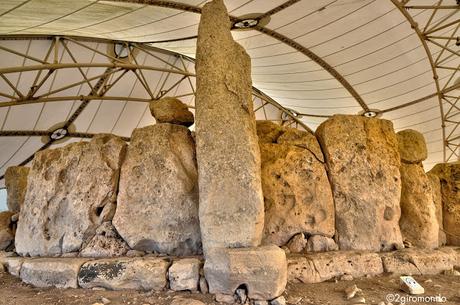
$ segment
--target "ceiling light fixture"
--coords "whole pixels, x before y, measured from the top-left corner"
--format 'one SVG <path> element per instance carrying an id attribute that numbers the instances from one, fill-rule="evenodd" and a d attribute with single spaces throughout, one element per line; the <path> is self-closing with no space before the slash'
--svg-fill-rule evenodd
<path id="1" fill-rule="evenodd" d="M 56 141 L 64 138 L 68 134 L 68 130 L 66 128 L 62 127 L 63 128 L 58 128 L 51 133 L 50 138 L 52 141 Z"/>
<path id="2" fill-rule="evenodd" d="M 259 24 L 259 20 L 257 19 L 256 19 L 248 18 L 250 19 L 246 19 L 238 21 L 234 23 L 233 27 L 237 29 L 246 29 L 253 28 Z"/>

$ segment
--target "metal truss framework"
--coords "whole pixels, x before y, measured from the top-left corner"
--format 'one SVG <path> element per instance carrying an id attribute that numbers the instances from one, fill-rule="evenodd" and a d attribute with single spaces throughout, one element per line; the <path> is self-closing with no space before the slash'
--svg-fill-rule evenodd
<path id="1" fill-rule="evenodd" d="M 40 58 L 12 49 L 0 44 L 0 50 L 18 56 L 34 64 L 0 68 L 0 79 L 7 91 L 0 91 L 0 108 L 11 107 L 41 103 L 56 103 L 66 101 L 80 101 L 80 104 L 60 127 L 67 131 L 64 137 L 91 138 L 94 134 L 83 132 L 71 131 L 71 126 L 92 100 L 99 100 L 104 102 L 123 101 L 149 103 L 153 100 L 157 100 L 165 96 L 174 96 L 178 98 L 192 97 L 193 102 L 188 106 L 194 109 L 195 79 L 195 73 L 186 67 L 194 66 L 193 59 L 171 52 L 151 47 L 144 44 L 105 40 L 101 39 L 51 36 L 2 36 L 0 40 L 47 40 L 51 43 L 44 57 Z M 277 122 L 285 126 L 308 130 L 310 129 L 297 118 L 295 113 L 285 108 L 263 93 L 254 88 L 253 92 L 254 110 L 256 117 Z M 54 130 L 0 130 L 0 137 L 11 136 L 48 136 L 48 140 L 39 150 L 46 149 L 59 140 L 53 137 Z M 137 82 L 142 85 L 143 92 L 131 92 L 121 96 L 112 94 L 112 89 L 117 83 L 121 83 L 129 74 L 134 75 Z M 44 89 L 57 71 L 72 70 L 68 73 L 79 73 L 79 81 L 70 80 L 57 88 Z M 12 81 L 10 75 L 26 73 L 34 73 L 35 77 L 32 85 L 25 90 Z M 82 48 L 94 55 L 100 55 L 97 62 L 93 56 L 91 62 L 79 62 L 76 52 Z M 163 74 L 160 84 L 155 86 L 148 80 L 147 73 L 157 72 Z M 140 54 L 155 59 L 159 64 L 154 66 L 141 64 L 137 59 Z M 65 94 L 68 89 L 76 88 L 83 85 L 90 90 L 86 93 L 75 95 Z M 184 82 L 188 85 L 189 91 L 178 95 L 174 93 L 178 86 Z M 102 73 L 91 76 L 87 72 L 92 68 L 103 69 Z M 127 54 L 122 57 L 116 55 L 115 46 L 121 47 Z M 105 52 L 99 48 L 93 47 L 94 43 L 108 45 Z M 162 58 L 158 54 L 165 54 L 174 58 L 173 63 Z M 31 161 L 34 155 L 33 153 L 19 165 L 24 165 Z M 72 62 L 63 61 L 64 53 Z M 130 138 L 124 138 L 127 142 Z"/>
<path id="2" fill-rule="evenodd" d="M 458 15 L 460 9 L 460 5 L 457 0 L 457 5 L 445 4 L 449 1 L 437 0 L 436 5 L 418 5 L 419 0 L 391 0 L 406 18 L 418 36 L 426 52 L 431 66 L 436 88 L 436 93 L 421 99 L 406 104 L 401 106 L 412 105 L 432 97 L 437 96 L 440 107 L 444 145 L 443 150 L 443 157 L 445 162 L 460 160 L 460 138 L 459 134 L 460 116 L 460 105 L 459 100 L 460 80 L 459 76 L 460 64 L 448 64 L 451 62 L 457 63 L 459 62 L 451 59 L 460 58 L 460 52 L 457 50 L 460 45 L 459 31 L 460 25 L 460 19 Z M 425 10 L 429 12 L 430 16 L 424 25 L 415 21 L 414 15 L 421 10 Z M 438 77 L 441 72 L 449 71 L 450 75 L 443 81 Z"/>

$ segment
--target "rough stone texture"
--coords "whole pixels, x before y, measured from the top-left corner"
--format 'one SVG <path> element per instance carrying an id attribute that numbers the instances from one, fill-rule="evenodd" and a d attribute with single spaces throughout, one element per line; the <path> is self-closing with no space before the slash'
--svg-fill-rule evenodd
<path id="1" fill-rule="evenodd" d="M 12 223 L 11 218 L 14 214 L 14 212 L 6 211 L 2 212 L 0 212 L 0 250 L 5 250 L 14 243 L 15 235 L 15 225 Z"/>
<path id="2" fill-rule="evenodd" d="M 443 230 L 443 211 L 442 198 L 441 183 L 439 177 L 435 175 L 431 174 L 427 174 L 428 179 L 429 179 L 432 191 L 434 205 L 435 205 L 436 212 L 436 216 L 439 228 L 439 232 L 438 236 L 439 246 L 442 246 L 446 244 L 446 235 Z"/>
<path id="3" fill-rule="evenodd" d="M 134 130 L 125 160 L 122 167 L 121 172 L 118 200 L 118 206 L 113 221 L 114 227 L 132 249 L 144 251 L 154 251 L 158 253 L 173 255 L 189 255 L 199 253 L 201 249 L 201 241 L 198 214 L 198 198 L 197 173 L 194 143 L 189 130 L 183 126 L 163 123 Z"/>
<path id="4" fill-rule="evenodd" d="M 456 250 L 447 248 L 440 250 L 429 250 L 412 248 L 410 249 L 404 249 L 399 251 L 386 253 L 381 255 L 382 260 L 385 272 L 389 273 L 410 275 L 425 274 L 439 274 L 446 270 L 452 270 L 456 263 L 457 256 Z"/>
<path id="5" fill-rule="evenodd" d="M 80 252 L 80 256 L 85 257 L 110 257 L 123 256 L 129 251 L 129 247 L 125 241 L 119 236 L 115 229 L 112 225 L 110 221 L 102 223 L 96 230 L 96 235 L 88 242 Z"/>
<path id="6" fill-rule="evenodd" d="M 264 207 L 260 171 L 260 154 L 252 102 L 250 58 L 243 48 L 234 41 L 230 32 L 231 24 L 222 0 L 215 0 L 203 6 L 198 32 L 196 60 L 197 81 L 196 100 L 196 133 L 200 196 L 200 221 L 204 250 L 216 247 L 248 247 L 260 245 L 262 237 L 264 218 Z"/>
<path id="7" fill-rule="evenodd" d="M 335 204 L 337 239 L 340 250 L 346 250 L 350 249 L 379 251 L 392 249 L 401 245 L 402 241 L 399 227 L 401 182 L 399 169 L 400 165 L 400 159 L 397 139 L 390 121 L 359 116 L 345 115 L 334 115 L 319 126 L 316 133 L 321 144 L 327 163 L 332 186 Z"/>
<path id="8" fill-rule="evenodd" d="M 83 288 L 89 288 L 100 287 L 112 290 L 132 289 L 143 290 L 161 290 L 165 288 L 167 283 L 167 270 L 170 264 L 166 260 L 158 258 L 120 258 L 118 259 L 107 259 L 88 262 L 81 267 L 78 277 L 78 283 Z"/>
<path id="9" fill-rule="evenodd" d="M 19 277 L 21 268 L 24 261 L 24 258 L 20 257 L 6 257 L 1 259 L 6 268 L 9 273 L 14 276 Z"/>
<path id="10" fill-rule="evenodd" d="M 438 235 L 439 237 L 439 227 L 437 222 L 435 205 L 433 199 L 431 184 L 429 179 L 425 173 L 421 164 L 410 164 L 402 163 L 400 168 L 402 188 L 401 195 L 401 210 L 400 227 L 403 238 L 411 243 L 413 246 L 430 249 L 437 248 L 439 244 Z"/>
<path id="11" fill-rule="evenodd" d="M 306 251 L 309 252 L 317 252 L 334 251 L 338 250 L 338 247 L 334 240 L 331 238 L 319 235 L 314 235 L 309 238 L 306 247 Z"/>
<path id="12" fill-rule="evenodd" d="M 298 253 L 303 252 L 305 248 L 307 245 L 308 240 L 307 239 L 303 233 L 298 233 L 291 238 L 287 244 L 287 246 L 290 252 L 293 253 Z"/>
<path id="13" fill-rule="evenodd" d="M 204 272 L 209 285 L 209 289 L 210 293 L 218 294 L 233 295 L 239 286 L 244 284 L 248 292 L 248 297 L 257 300 L 271 300 L 281 295 L 285 288 L 287 280 L 287 269 L 285 252 L 281 249 L 273 245 L 254 248 L 236 248 L 232 249 L 216 248 L 209 252 L 204 267 Z"/>
<path id="14" fill-rule="evenodd" d="M 446 232 L 447 245 L 460 245 L 460 169 L 460 162 L 455 162 L 453 163 L 444 163 L 438 164 L 428 173 L 438 176 L 441 182 L 442 201 L 443 211 L 443 227 Z"/>
<path id="15" fill-rule="evenodd" d="M 317 283 L 332 279 L 347 274 L 356 278 L 368 275 L 377 275 L 383 272 L 382 262 L 378 254 L 374 253 L 351 251 L 342 251 L 338 252 L 330 252 L 302 255 L 296 255 L 288 258 L 288 282 Z"/>
<path id="16" fill-rule="evenodd" d="M 22 255 L 40 256 L 55 255 L 71 252 L 78 251 L 86 238 L 94 235 L 95 230 L 102 222 L 112 219 L 116 205 L 116 197 L 119 175 L 119 170 L 125 154 L 126 143 L 116 136 L 110 135 L 97 135 L 89 142 L 73 143 L 61 148 L 44 150 L 37 153 L 32 162 L 32 166 L 29 174 L 27 192 L 24 204 L 20 212 L 16 238 L 16 251 Z"/>
<path id="17" fill-rule="evenodd" d="M 317 234 L 322 234 L 330 237 L 334 235 L 335 228 L 334 205 L 331 188 L 323 162 L 323 156 L 318 142 L 315 136 L 311 133 L 290 128 L 284 128 L 271 122 L 273 128 L 267 128 L 267 123 L 261 124 L 257 124 L 263 128 L 257 133 L 264 139 L 262 131 L 269 129 L 269 133 L 278 135 L 278 137 L 270 136 L 272 143 L 260 143 L 262 166 L 262 185 L 264 194 L 265 212 L 264 243 L 283 246 L 296 234 L 300 233 Z M 283 132 L 274 132 L 275 128 L 281 129 Z"/>
<path id="18" fill-rule="evenodd" d="M 175 291 L 182 291 L 184 290 L 197 291 L 199 283 L 200 277 L 200 268 L 202 264 L 200 260 L 196 258 L 189 258 L 185 259 L 181 259 L 174 262 L 169 269 L 169 280 L 170 288 Z"/>
<path id="19" fill-rule="evenodd" d="M 30 284 L 36 287 L 46 287 L 69 288 L 78 288 L 77 277 L 81 265 L 87 261 L 87 259 L 71 258 L 42 258 L 38 259 L 26 259 L 22 265 L 20 273 L 20 277 L 23 282 Z"/>
<path id="20" fill-rule="evenodd" d="M 399 149 L 401 160 L 406 163 L 418 163 L 424 161 L 427 157 L 428 153 L 426 144 L 424 136 L 419 132 L 415 130 L 409 129 L 398 131 L 397 136 Z"/>
<path id="21" fill-rule="evenodd" d="M 25 197 L 27 189 L 27 181 L 30 168 L 22 166 L 12 166 L 7 169 L 4 176 L 5 180 L 5 184 L 7 191 L 7 205 L 9 210 L 15 212 L 19 212 L 24 202 Z"/>
<path id="22" fill-rule="evenodd" d="M 194 121 L 194 117 L 193 113 L 189 111 L 187 105 L 182 102 L 178 99 L 173 97 L 166 97 L 159 100 L 155 100 L 150 102 L 150 110 L 152 115 L 158 123 L 168 123 L 182 125 L 187 127 L 193 125 Z"/>

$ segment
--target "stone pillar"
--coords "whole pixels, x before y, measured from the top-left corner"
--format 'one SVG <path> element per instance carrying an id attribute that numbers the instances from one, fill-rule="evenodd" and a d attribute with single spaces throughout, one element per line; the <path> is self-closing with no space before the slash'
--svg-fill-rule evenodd
<path id="1" fill-rule="evenodd" d="M 443 246 L 446 245 L 446 235 L 443 228 L 443 210 L 442 197 L 441 182 L 439 177 L 435 175 L 428 173 L 427 175 L 430 181 L 431 185 L 433 200 L 436 210 L 436 215 L 439 227 L 439 232 L 438 236 L 439 242 L 439 246 Z"/>
<path id="2" fill-rule="evenodd" d="M 212 248 L 232 248 L 258 246 L 261 242 L 264 220 L 264 205 L 261 185 L 260 162 L 260 155 L 254 115 L 253 111 L 250 66 L 250 58 L 241 46 L 234 41 L 230 32 L 231 24 L 222 0 L 214 0 L 203 7 L 199 28 L 196 59 L 197 82 L 196 103 L 196 140 L 199 181 L 200 223 L 203 244 L 205 253 Z"/>
<path id="3" fill-rule="evenodd" d="M 390 121 L 359 116 L 345 115 L 334 115 L 319 126 L 316 133 L 323 150 L 328 169 L 334 196 L 336 216 L 336 238 L 341 250 L 369 250 L 374 251 L 389 250 L 403 246 L 399 227 L 401 182 L 399 169 L 400 161 L 397 139 Z"/>
<path id="4" fill-rule="evenodd" d="M 442 201 L 443 211 L 443 226 L 446 233 L 447 245 L 460 246 L 460 177 L 460 162 L 455 162 L 451 163 L 445 163 L 437 164 L 429 173 L 439 177 L 441 184 Z"/>
<path id="5" fill-rule="evenodd" d="M 22 205 L 23 205 L 26 193 L 27 187 L 27 179 L 29 172 L 30 168 L 22 166 L 12 166 L 7 169 L 5 173 L 5 184 L 7 191 L 7 201 L 8 209 L 13 212 L 19 212 Z"/>
<path id="6" fill-rule="evenodd" d="M 400 169 L 401 175 L 401 210 L 400 227 L 403 238 L 415 246 L 423 248 L 436 248 L 439 244 L 439 228 L 436 216 L 436 210 L 433 198 L 431 183 L 423 168 L 422 161 L 427 158 L 427 150 L 425 140 L 422 134 L 414 130 L 408 129 L 397 132 L 398 145 L 401 158 L 401 165 Z"/>

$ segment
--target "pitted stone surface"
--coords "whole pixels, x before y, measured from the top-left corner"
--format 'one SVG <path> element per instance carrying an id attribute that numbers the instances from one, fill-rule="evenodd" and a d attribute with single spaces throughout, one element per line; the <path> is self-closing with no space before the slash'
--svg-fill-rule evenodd
<path id="1" fill-rule="evenodd" d="M 433 199 L 431 184 L 429 179 L 425 173 L 421 164 L 410 164 L 402 163 L 400 169 L 402 186 L 401 197 L 401 210 L 400 227 L 403 238 L 408 241 L 414 246 L 424 248 L 433 249 L 439 247 L 439 228 L 436 216 L 436 208 Z"/>
<path id="2" fill-rule="evenodd" d="M 175 291 L 182 291 L 186 290 L 193 291 L 197 291 L 200 279 L 200 268 L 202 264 L 201 260 L 194 258 L 185 258 L 174 261 L 169 269 L 168 273 L 170 288 Z"/>
<path id="3" fill-rule="evenodd" d="M 43 256 L 52 256 L 70 252 L 79 251 L 86 238 L 93 235 L 97 227 L 103 222 L 112 219 L 116 206 L 116 198 L 120 167 L 125 154 L 126 143 L 118 137 L 111 135 L 97 135 L 89 142 L 73 143 L 61 148 L 44 150 L 35 154 L 29 174 L 27 192 L 24 204 L 21 208 L 16 237 L 16 250 L 20 255 Z"/>
<path id="4" fill-rule="evenodd" d="M 222 247 L 248 247 L 260 245 L 264 220 L 264 207 L 260 171 L 260 157 L 252 99 L 250 58 L 243 48 L 233 40 L 230 30 L 231 24 L 223 0 L 215 0 L 204 4 L 199 25 L 196 58 L 197 85 L 196 94 L 196 136 L 200 194 L 200 223 L 204 249 L 206 254 L 207 249 Z"/>
<path id="5" fill-rule="evenodd" d="M 443 227 L 446 232 L 447 245 L 460 246 L 460 171 L 460 162 L 455 162 L 451 163 L 444 163 L 438 164 L 428 173 L 438 176 L 441 182 L 442 201 L 443 209 Z"/>
<path id="6" fill-rule="evenodd" d="M 25 259 L 21 257 L 4 257 L 0 259 L 0 260 L 5 266 L 7 271 L 12 275 L 18 277 L 19 277 L 20 271 L 23 263 Z"/>
<path id="7" fill-rule="evenodd" d="M 4 176 L 5 180 L 5 184 L 7 191 L 7 205 L 9 210 L 15 212 L 19 212 L 24 202 L 25 196 L 27 189 L 27 181 L 30 168 L 23 166 L 12 166 L 7 169 Z"/>
<path id="8" fill-rule="evenodd" d="M 188 255 L 201 253 L 201 241 L 198 214 L 198 196 L 197 173 L 194 143 L 189 130 L 183 126 L 163 123 L 134 130 L 125 161 L 122 166 L 118 198 L 118 206 L 112 223 L 118 232 L 132 249 L 144 251 L 154 251 L 158 253 L 173 255 Z"/>
<path id="9" fill-rule="evenodd" d="M 110 221 L 104 223 L 96 229 L 96 233 L 93 238 L 89 240 L 89 241 L 80 252 L 80 256 L 85 257 L 113 257 L 122 256 L 126 254 L 130 249 L 126 242 L 119 236 L 115 229 L 112 225 Z"/>
<path id="10" fill-rule="evenodd" d="M 389 250 L 401 246 L 402 240 L 399 226 L 401 185 L 399 168 L 400 162 L 397 139 L 390 121 L 359 116 L 345 115 L 334 115 L 319 126 L 316 133 L 324 153 L 331 181 L 335 203 L 337 242 L 341 250 L 370 250 L 374 251 Z"/>
<path id="11" fill-rule="evenodd" d="M 194 117 L 193 113 L 189 111 L 187 105 L 180 101 L 179 99 L 171 97 L 166 97 L 161 99 L 152 101 L 150 103 L 150 110 L 152 115 L 158 123 L 168 123 L 182 125 L 187 127 L 193 125 L 194 121 Z"/>
<path id="12" fill-rule="evenodd" d="M 214 249 L 208 253 L 204 267 L 204 272 L 209 285 L 209 292 L 214 294 L 233 295 L 239 286 L 244 284 L 248 291 L 248 297 L 257 300 L 271 300 L 281 295 L 285 288 L 287 281 L 287 269 L 285 252 L 281 249 L 272 245 L 254 248 Z"/>
<path id="13" fill-rule="evenodd" d="M 22 265 L 20 273 L 20 276 L 23 282 L 30 284 L 36 287 L 46 287 L 69 288 L 78 288 L 77 277 L 81 265 L 87 261 L 87 259 L 75 258 L 42 258 L 38 259 L 26 259 Z"/>
<path id="14" fill-rule="evenodd" d="M 317 283 L 332 279 L 347 274 L 356 278 L 368 275 L 377 275 L 383 272 L 382 262 L 378 254 L 374 253 L 353 251 L 342 251 L 338 252 L 329 252 L 312 254 L 294 255 L 288 257 L 288 278 L 289 282 Z"/>
<path id="15" fill-rule="evenodd" d="M 427 157 L 428 153 L 426 143 L 423 134 L 415 130 L 409 129 L 404 129 L 406 130 L 398 131 L 397 135 L 399 150 L 402 162 L 411 163 L 418 163 L 424 161 Z"/>
<path id="16" fill-rule="evenodd" d="M 165 288 L 167 283 L 167 271 L 170 263 L 164 259 L 158 258 L 119 258 L 117 259 L 103 259 L 88 262 L 81 267 L 78 276 L 78 283 L 83 288 L 89 288 L 100 287 L 112 290 L 132 289 L 143 290 L 161 290 Z"/>
<path id="17" fill-rule="evenodd" d="M 267 123 L 257 124 L 263 128 L 257 133 L 261 139 L 270 138 L 275 142 L 269 143 L 260 142 L 262 165 L 262 185 L 264 193 L 265 211 L 264 243 L 283 246 L 295 235 L 300 233 L 315 234 L 320 234 L 330 237 L 334 235 L 335 229 L 335 220 L 334 205 L 331 188 L 323 162 L 323 157 L 319 144 L 314 135 L 308 132 L 282 127 L 273 123 L 270 128 Z M 263 131 L 277 135 L 276 139 L 272 136 L 264 136 Z M 273 132 L 278 128 L 281 132 Z"/>

